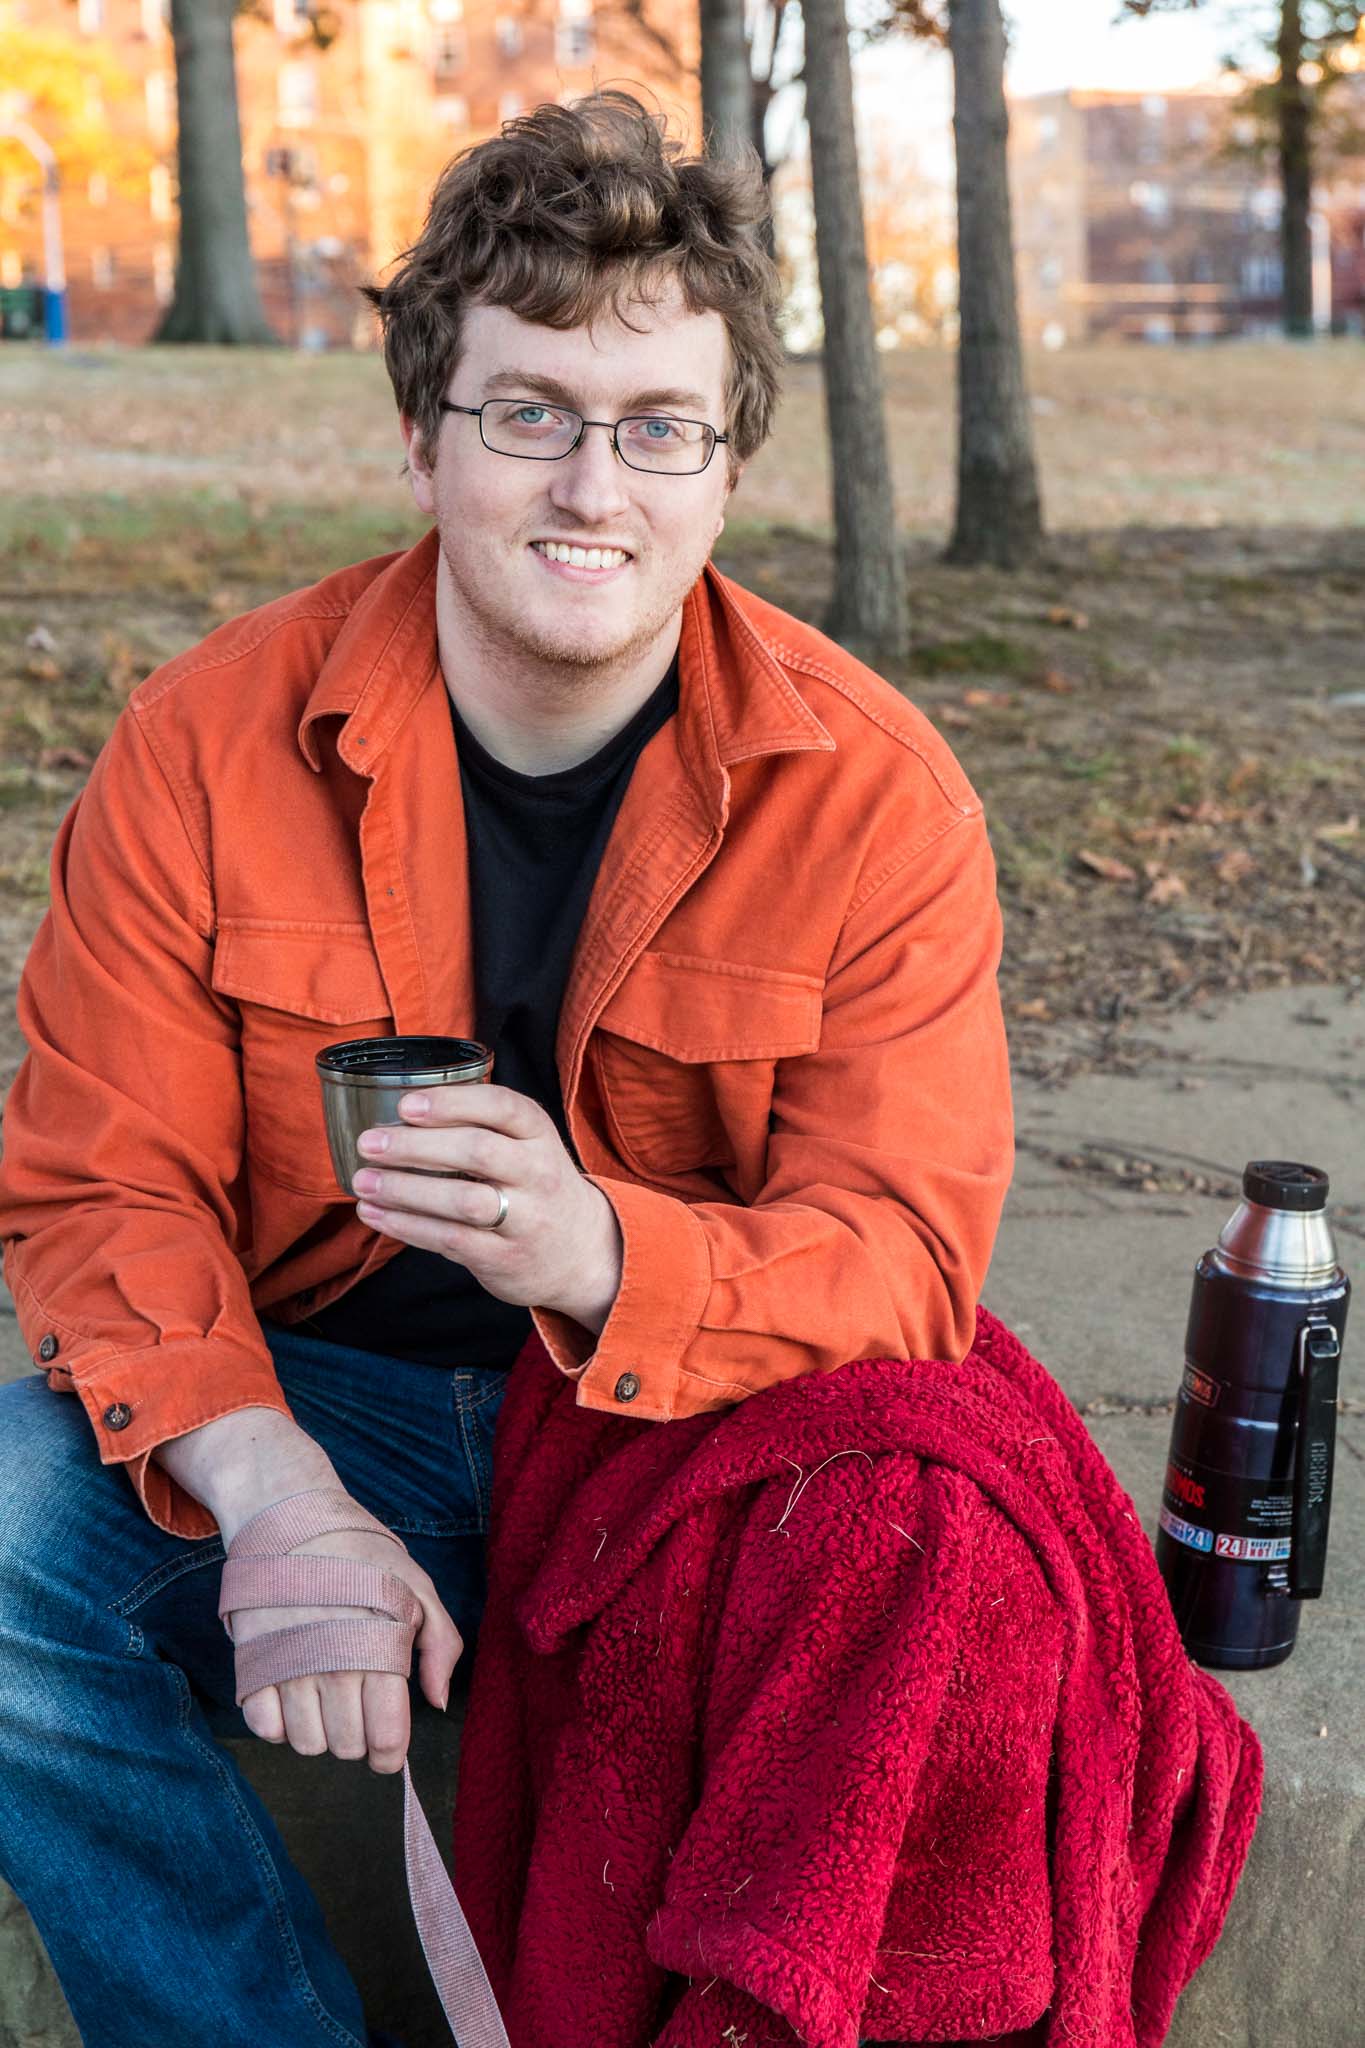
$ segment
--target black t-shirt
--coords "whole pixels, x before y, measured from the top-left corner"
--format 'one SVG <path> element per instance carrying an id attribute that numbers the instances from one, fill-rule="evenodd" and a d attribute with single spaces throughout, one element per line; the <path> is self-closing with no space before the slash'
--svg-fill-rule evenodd
<path id="1" fill-rule="evenodd" d="M 554 1048 L 560 1008 L 574 947 L 612 826 L 641 749 L 678 709 L 677 656 L 666 676 L 630 722 L 591 758 L 565 771 L 525 775 L 496 760 L 472 735 L 450 697 L 465 813 L 473 932 L 477 1038 L 495 1051 L 493 1081 L 530 1096 L 544 1107 L 569 1142 Z M 437 1253 L 408 1245 L 368 1278 L 296 1327 L 332 1342 L 446 1368 L 508 1368 L 531 1330 L 530 1311 L 489 1295 L 467 1269 Z"/>

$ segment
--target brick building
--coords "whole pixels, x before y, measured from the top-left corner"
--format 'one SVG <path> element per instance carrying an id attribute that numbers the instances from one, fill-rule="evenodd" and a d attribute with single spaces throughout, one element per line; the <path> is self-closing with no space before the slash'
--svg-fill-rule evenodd
<path id="1" fill-rule="evenodd" d="M 1249 154 L 1226 156 L 1222 146 L 1251 139 L 1227 96 L 1207 90 L 1162 95 L 1072 91 L 1015 100 L 1011 108 L 1010 159 L 1021 312 L 1025 335 L 1055 345 L 1098 338 L 1189 339 L 1279 330 L 1281 293 L 1280 192 L 1275 176 Z M 1337 167 L 1318 193 L 1314 219 L 1316 311 L 1321 325 L 1359 333 L 1365 325 L 1365 165 Z M 1365 92 L 1365 75 L 1349 83 Z"/>
<path id="2" fill-rule="evenodd" d="M 373 326 L 355 286 L 381 272 L 418 229 L 432 181 L 449 157 L 517 113 L 610 83 L 643 85 L 687 132 L 695 133 L 698 94 L 695 12 L 655 0 L 659 34 L 641 28 L 612 0 L 327 0 L 327 18 L 336 38 L 323 50 L 311 30 L 318 0 L 267 0 L 261 11 L 241 16 L 236 35 L 238 92 L 250 233 L 268 315 L 281 338 L 307 347 L 369 345 Z M 176 242 L 175 74 L 166 0 L 0 0 L 0 22 L 61 37 L 77 67 L 83 50 L 113 61 L 118 80 L 92 73 L 85 83 L 87 106 L 137 168 L 115 176 L 98 169 L 65 182 L 61 201 L 72 339 L 143 342 L 173 291 Z M 0 286 L 43 279 L 37 171 L 0 177 Z M 0 81 L 0 111 L 27 113 L 5 95 Z"/>

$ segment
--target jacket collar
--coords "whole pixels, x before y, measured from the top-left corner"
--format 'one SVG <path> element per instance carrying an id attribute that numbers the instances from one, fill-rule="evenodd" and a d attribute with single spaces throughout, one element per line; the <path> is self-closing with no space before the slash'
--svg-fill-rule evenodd
<path id="1" fill-rule="evenodd" d="M 750 614 L 748 594 L 708 564 L 684 602 L 680 647 L 680 700 L 677 724 L 679 755 L 699 789 L 723 811 L 729 765 L 770 753 L 834 749 L 835 741 L 787 677 L 778 654 Z M 322 767 L 314 724 L 328 715 L 345 719 L 336 741 L 339 757 L 359 774 L 375 775 L 388 746 L 424 689 L 443 686 L 437 647 L 435 605 L 438 535 L 434 528 L 406 552 L 390 559 L 362 592 L 332 644 L 308 698 L 297 732 L 299 746 L 315 773 Z"/>

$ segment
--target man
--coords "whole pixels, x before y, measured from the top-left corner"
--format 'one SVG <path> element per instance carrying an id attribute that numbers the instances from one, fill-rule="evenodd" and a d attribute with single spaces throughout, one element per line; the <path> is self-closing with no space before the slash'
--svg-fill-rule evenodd
<path id="1" fill-rule="evenodd" d="M 209 1734 L 202 1703 L 232 1704 L 232 1650 L 215 1608 L 224 1547 L 253 1515 L 300 1491 L 341 1487 L 404 1541 L 341 1531 L 300 1546 L 396 1571 L 421 1603 L 418 1677 L 437 1707 L 479 1614 L 492 1426 L 502 1385 L 533 1324 L 583 1405 L 661 1424 L 859 1356 L 963 1357 L 1012 1165 L 1008 1066 L 995 980 L 1001 925 L 981 806 L 941 737 L 898 693 L 817 633 L 717 575 L 707 561 L 743 466 L 768 433 L 780 364 L 775 273 L 761 246 L 756 172 L 684 157 L 633 99 L 611 93 L 534 112 L 446 169 L 421 236 L 376 301 L 416 500 L 435 528 L 407 554 L 357 565 L 220 629 L 136 690 L 55 842 L 51 909 L 34 943 L 19 1001 L 29 1052 L 9 1099 L 0 1221 L 22 1332 L 46 1375 L 4 1390 L 0 1612 L 0 1868 L 34 1913 L 87 2045 L 128 2048 L 205 2038 L 225 2048 L 366 2040 L 360 2001 L 267 1817 Z M 353 1202 L 333 1180 L 312 1059 L 324 1043 L 397 1031 L 478 1036 L 495 1050 L 494 1083 L 405 1099 L 402 1125 L 370 1133 Z M 258 1688 L 242 1711 L 259 1737 L 400 1769 L 409 1736 L 409 1692 L 400 1676 L 344 1670 Z M 352 1608 L 240 1610 L 235 1642 Z"/>

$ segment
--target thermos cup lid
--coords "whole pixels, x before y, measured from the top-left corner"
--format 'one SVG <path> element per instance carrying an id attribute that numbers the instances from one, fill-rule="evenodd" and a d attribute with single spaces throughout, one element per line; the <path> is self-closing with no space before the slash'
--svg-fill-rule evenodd
<path id="1" fill-rule="evenodd" d="M 1329 1177 L 1325 1171 L 1304 1163 L 1273 1160 L 1249 1162 L 1245 1169 L 1242 1186 L 1245 1199 L 1267 1208 L 1298 1212 L 1311 1212 L 1325 1209 L 1329 1188 Z"/>

